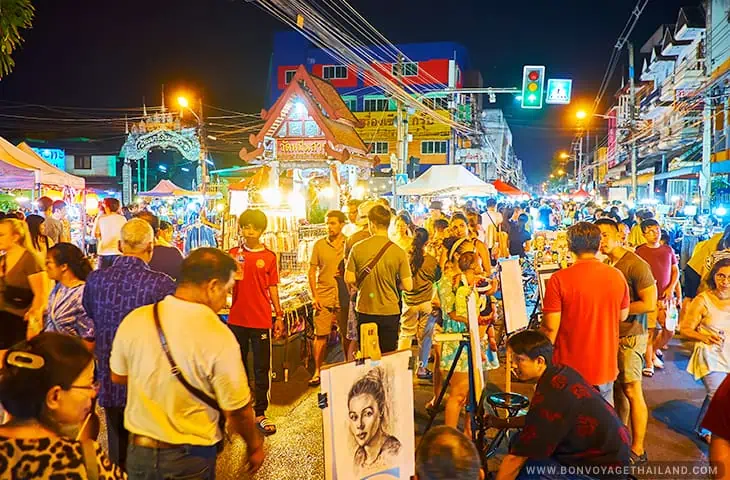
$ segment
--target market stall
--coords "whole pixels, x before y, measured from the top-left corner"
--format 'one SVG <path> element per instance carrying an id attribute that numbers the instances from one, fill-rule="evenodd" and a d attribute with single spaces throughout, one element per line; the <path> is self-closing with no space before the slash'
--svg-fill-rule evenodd
<path id="1" fill-rule="evenodd" d="M 0 181 L 0 188 L 15 189 L 26 189 L 31 191 L 31 196 L 35 198 L 45 195 L 57 200 L 62 200 L 66 201 L 69 220 L 71 224 L 71 237 L 73 242 L 84 248 L 86 240 L 84 224 L 86 219 L 85 182 L 83 178 L 72 175 L 48 163 L 33 151 L 29 145 L 22 143 L 16 146 L 0 136 L 0 159 L 3 163 L 2 170 L 8 170 L 8 176 L 4 175 Z"/>
<path id="2" fill-rule="evenodd" d="M 262 166 L 250 180 L 244 180 L 241 185 L 229 186 L 229 205 L 231 232 L 235 231 L 235 215 L 247 208 L 259 208 L 267 214 L 269 226 L 262 240 L 278 256 L 281 281 L 280 292 L 288 335 L 284 341 L 274 342 L 273 373 L 284 371 L 283 362 L 293 369 L 308 357 L 304 333 L 307 324 L 311 324 L 312 309 L 306 274 L 311 246 L 316 239 L 326 234 L 324 215 L 327 210 L 339 208 L 353 192 L 358 180 L 368 179 L 377 158 L 369 154 L 367 147 L 355 129 L 359 122 L 333 87 L 327 82 L 309 74 L 304 66 L 300 66 L 282 94 L 270 110 L 262 112 L 263 126 L 257 134 L 252 134 L 249 141 L 253 148 L 240 150 L 240 158 L 250 164 Z M 291 351 L 305 352 L 291 359 Z M 237 241 L 231 236 L 228 241 L 229 245 Z"/>
<path id="3" fill-rule="evenodd" d="M 412 182 L 397 189 L 398 195 L 433 197 L 458 195 L 459 196 L 486 196 L 495 195 L 497 191 L 494 186 L 480 179 L 461 165 L 433 165 L 425 173 Z"/>

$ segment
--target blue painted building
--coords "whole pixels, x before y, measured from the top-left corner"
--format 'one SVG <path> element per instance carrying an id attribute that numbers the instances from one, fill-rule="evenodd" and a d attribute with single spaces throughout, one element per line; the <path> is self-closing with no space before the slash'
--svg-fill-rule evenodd
<path id="1" fill-rule="evenodd" d="M 297 31 L 288 31 L 275 34 L 269 73 L 269 83 L 267 95 L 267 107 L 271 106 L 282 93 L 300 65 L 304 65 L 310 73 L 329 82 L 342 97 L 348 107 L 363 124 L 357 131 L 371 151 L 386 159 L 396 151 L 395 102 L 384 95 L 382 90 L 356 66 L 339 64 L 326 50 L 317 48 Z M 433 42 L 427 43 L 395 45 L 407 58 L 402 67 L 401 81 L 423 95 L 422 101 L 445 116 L 449 115 L 449 98 L 441 91 L 449 85 L 459 88 L 464 85 L 464 74 L 470 67 L 466 48 L 456 42 Z M 409 133 L 413 136 L 409 146 L 409 156 L 418 157 L 422 165 L 447 164 L 451 128 L 417 112 L 410 118 Z M 395 58 L 388 62 L 371 62 L 371 68 L 385 76 L 395 80 Z M 374 58 L 386 57 L 380 47 L 372 47 Z"/>

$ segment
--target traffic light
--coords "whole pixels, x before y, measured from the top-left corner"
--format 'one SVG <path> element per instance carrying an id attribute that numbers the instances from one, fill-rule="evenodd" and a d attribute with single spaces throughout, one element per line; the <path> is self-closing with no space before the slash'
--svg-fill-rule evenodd
<path id="1" fill-rule="evenodd" d="M 521 107 L 525 109 L 541 109 L 543 105 L 544 88 L 545 78 L 545 66 L 523 66 L 522 98 Z"/>

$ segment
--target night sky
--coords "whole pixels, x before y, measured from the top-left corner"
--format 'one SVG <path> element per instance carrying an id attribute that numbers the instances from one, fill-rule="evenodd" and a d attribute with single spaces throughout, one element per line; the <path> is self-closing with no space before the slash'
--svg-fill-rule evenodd
<path id="1" fill-rule="evenodd" d="M 139 108 L 144 97 L 148 105 L 159 104 L 161 85 L 165 83 L 167 92 L 182 88 L 200 93 L 208 104 L 248 113 L 258 112 L 264 105 L 273 32 L 287 27 L 255 6 L 239 0 L 35 0 L 36 14 L 34 29 L 25 32 L 26 43 L 15 56 L 16 70 L 0 83 L 0 114 L 19 109 L 18 103 L 97 108 Z M 574 114 L 577 104 L 591 105 L 617 38 L 637 0 L 527 0 L 512 2 L 481 0 L 352 0 L 352 5 L 393 43 L 422 42 L 445 40 L 461 42 L 469 51 L 473 68 L 481 70 L 485 86 L 506 87 L 520 84 L 522 64 L 546 64 L 548 78 L 573 78 L 575 90 L 573 106 L 547 106 L 542 112 L 522 111 L 511 98 L 499 99 L 513 131 L 516 154 L 524 160 L 529 181 L 538 182 L 544 177 L 555 150 L 568 148 L 573 134 Z M 639 49 L 661 23 L 675 23 L 679 8 L 699 4 L 699 0 L 651 0 L 631 38 Z M 625 54 L 601 108 L 606 108 L 626 71 Z M 0 121 L 0 136 L 8 125 L 8 119 Z M 23 121 L 13 121 L 15 131 Z"/>

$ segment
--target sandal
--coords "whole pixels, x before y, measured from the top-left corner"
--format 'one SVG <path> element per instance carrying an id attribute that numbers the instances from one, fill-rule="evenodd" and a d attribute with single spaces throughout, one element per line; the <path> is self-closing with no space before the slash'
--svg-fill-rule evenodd
<path id="1" fill-rule="evenodd" d="M 309 386 L 312 387 L 316 387 L 320 385 L 321 384 L 321 380 L 319 375 L 312 377 L 308 383 Z"/>
<path id="2" fill-rule="evenodd" d="M 261 420 L 257 421 L 256 424 L 261 433 L 267 436 L 275 434 L 277 430 L 275 425 L 266 417 L 261 417 Z"/>
<path id="3" fill-rule="evenodd" d="M 642 370 L 643 375 L 647 377 L 653 377 L 654 373 L 655 373 L 653 365 L 652 367 L 647 367 Z"/>

